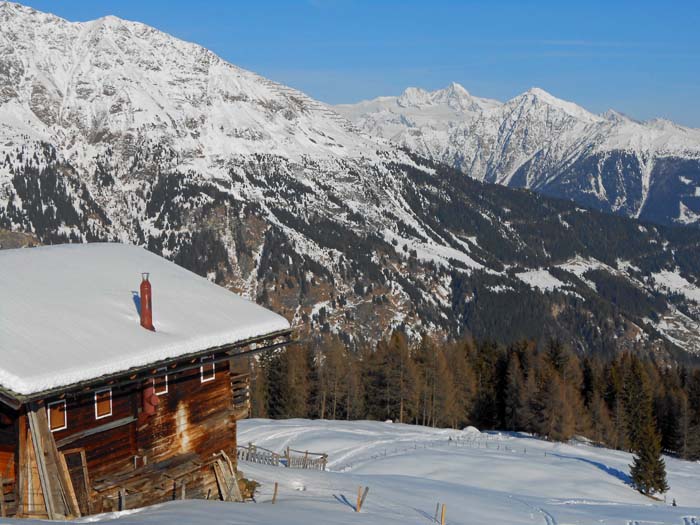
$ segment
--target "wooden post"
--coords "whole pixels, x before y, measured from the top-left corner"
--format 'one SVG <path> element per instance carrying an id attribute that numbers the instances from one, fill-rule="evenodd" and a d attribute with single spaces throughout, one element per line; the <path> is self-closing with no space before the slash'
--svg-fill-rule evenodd
<path id="1" fill-rule="evenodd" d="M 18 488 L 17 492 L 18 496 L 16 513 L 17 517 L 21 517 L 25 512 L 25 506 L 26 502 L 25 493 L 25 488 L 28 484 L 27 474 L 26 469 L 28 462 L 26 451 L 26 415 L 20 414 L 18 421 L 18 452 L 17 456 L 18 460 L 17 465 L 17 484 Z"/>
<path id="2" fill-rule="evenodd" d="M 360 510 L 364 503 L 366 498 L 369 491 L 369 487 L 365 487 L 365 489 L 359 502 L 359 509 L 360 507 Z"/>
<path id="3" fill-rule="evenodd" d="M 181 491 L 180 498 L 181 500 L 185 500 L 186 498 L 186 481 L 183 480 L 181 484 Z"/>
<path id="4" fill-rule="evenodd" d="M 55 509 L 57 503 L 55 499 L 51 484 L 50 474 L 47 467 L 42 438 L 36 420 L 37 407 L 33 405 L 28 413 L 28 419 L 36 463 L 43 497 L 48 516 L 50 520 L 57 520 L 59 516 Z"/>
<path id="5" fill-rule="evenodd" d="M 119 511 L 123 511 L 126 510 L 126 491 L 124 488 L 120 488 L 119 491 L 119 503 L 118 507 Z"/>
<path id="6" fill-rule="evenodd" d="M 288 446 L 287 445 L 286 452 L 287 467 L 291 467 L 290 460 L 291 457 L 290 452 L 290 447 Z"/>
<path id="7" fill-rule="evenodd" d="M 441 522 L 440 520 L 441 525 L 445 525 L 446 506 L 444 503 L 442 506 L 441 518 Z"/>
<path id="8" fill-rule="evenodd" d="M 84 449 L 81 449 L 80 453 L 81 457 L 83 474 L 84 484 L 84 489 L 87 496 L 87 504 L 88 514 L 92 514 L 91 491 L 91 487 L 88 469 L 87 464 L 86 453 Z"/>
<path id="9" fill-rule="evenodd" d="M 435 513 L 434 520 L 437 524 L 438 521 L 438 517 L 440 508 L 440 504 L 439 501 L 436 505 L 436 509 Z"/>
<path id="10" fill-rule="evenodd" d="M 5 518 L 6 516 L 5 498 L 4 493 L 4 479 L 0 479 L 0 517 Z"/>
<path id="11" fill-rule="evenodd" d="M 358 512 L 359 513 L 361 509 L 361 502 L 362 486 L 359 486 L 358 488 L 357 499 L 356 508 L 356 512 Z"/>
<path id="12" fill-rule="evenodd" d="M 275 482 L 274 485 L 274 490 L 272 500 L 272 504 L 275 504 L 278 492 L 278 482 Z"/>

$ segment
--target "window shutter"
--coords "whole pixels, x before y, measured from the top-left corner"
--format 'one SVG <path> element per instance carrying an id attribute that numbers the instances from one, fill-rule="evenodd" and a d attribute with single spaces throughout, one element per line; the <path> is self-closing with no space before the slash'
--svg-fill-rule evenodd
<path id="1" fill-rule="evenodd" d="M 98 419 L 111 416 L 112 414 L 112 393 L 111 389 L 104 389 L 106 390 L 96 391 L 95 394 L 95 410 L 96 418 Z"/>
<path id="2" fill-rule="evenodd" d="M 66 405 L 65 399 L 60 401 L 54 402 L 47 405 L 48 410 L 50 430 L 53 432 L 67 428 Z"/>

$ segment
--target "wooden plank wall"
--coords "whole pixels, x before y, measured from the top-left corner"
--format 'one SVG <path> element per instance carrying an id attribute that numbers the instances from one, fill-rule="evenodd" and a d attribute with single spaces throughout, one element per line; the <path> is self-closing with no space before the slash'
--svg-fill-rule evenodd
<path id="1" fill-rule="evenodd" d="M 236 455 L 236 424 L 231 385 L 229 361 L 216 363 L 216 376 L 214 380 L 201 383 L 199 367 L 168 376 L 168 393 L 161 395 L 153 417 L 146 417 L 142 414 L 143 392 L 149 381 L 112 387 L 112 416 L 99 419 L 95 417 L 94 389 L 66 395 L 67 429 L 51 433 L 61 452 L 79 453 L 84 460 L 78 461 L 74 458 L 67 466 L 75 483 L 81 484 L 87 473 L 90 481 L 89 493 L 91 512 L 106 511 L 104 494 L 97 493 L 93 488 L 119 476 L 129 476 L 137 470 L 163 461 L 166 469 L 157 473 L 164 476 L 162 483 L 157 483 L 151 496 L 135 498 L 142 506 L 173 498 L 173 479 L 185 481 L 187 498 L 218 497 L 216 478 L 210 464 L 216 454 L 223 450 L 235 461 Z M 32 438 L 26 418 L 14 411 L 7 420 L 0 417 L 0 467 L 14 482 L 7 500 L 16 503 L 17 515 L 47 517 L 47 510 L 41 496 L 41 486 Z M 85 511 L 84 488 L 82 484 L 76 495 L 81 499 L 81 511 Z M 118 498 L 110 492 L 114 509 Z M 187 457 L 187 465 L 177 462 Z M 23 463 L 22 476 L 17 475 Z M 46 404 L 56 399 L 45 399 Z"/>
<path id="2" fill-rule="evenodd" d="M 221 450 L 230 451 L 235 444 L 235 421 L 231 418 L 232 400 L 227 362 L 217 363 L 215 380 L 201 383 L 199 368 L 168 376 L 168 393 L 158 397 L 160 402 L 154 415 L 137 428 L 137 448 L 147 455 L 149 463 L 166 460 L 180 454 L 195 453 L 203 460 L 208 460 L 215 453 Z"/>
<path id="3" fill-rule="evenodd" d="M 67 443 L 59 448 L 63 451 L 82 447 L 85 451 L 91 477 L 96 478 L 130 470 L 133 466 L 133 457 L 136 453 L 135 438 L 135 423 L 122 426 L 103 432 L 99 432 Z M 66 399 L 67 428 L 53 433 L 54 438 L 59 444 L 82 432 L 89 431 L 131 416 L 136 416 L 140 401 L 138 385 L 129 385 L 125 387 L 114 387 L 112 393 L 112 417 L 97 419 L 95 415 L 94 390 Z"/>

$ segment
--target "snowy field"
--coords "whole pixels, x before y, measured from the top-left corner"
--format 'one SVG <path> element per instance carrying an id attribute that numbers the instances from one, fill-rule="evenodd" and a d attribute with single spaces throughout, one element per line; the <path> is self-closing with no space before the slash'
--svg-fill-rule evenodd
<path id="1" fill-rule="evenodd" d="M 448 430 L 375 422 L 341 422 L 298 420 L 247 420 L 239 422 L 239 444 L 252 442 L 259 446 L 280 451 L 287 447 L 329 454 L 329 469 L 325 472 L 274 467 L 240 462 L 239 466 L 246 476 L 262 483 L 256 503 L 241 504 L 203 501 L 179 501 L 136 511 L 86 518 L 82 522 L 109 521 L 118 524 L 242 524 L 273 525 L 360 524 L 369 525 L 434 523 L 436 504 L 446 504 L 446 523 L 450 525 L 473 524 L 543 524 L 700 525 L 700 464 L 666 458 L 670 490 L 666 503 L 653 501 L 639 494 L 628 485 L 627 473 L 631 455 L 578 443 L 568 445 L 545 442 L 523 436 Z M 354 512 L 358 486 L 369 486 L 369 492 L 361 513 Z M 270 503 L 275 480 L 280 484 L 276 505 Z M 669 505 L 674 497 L 678 507 Z"/>

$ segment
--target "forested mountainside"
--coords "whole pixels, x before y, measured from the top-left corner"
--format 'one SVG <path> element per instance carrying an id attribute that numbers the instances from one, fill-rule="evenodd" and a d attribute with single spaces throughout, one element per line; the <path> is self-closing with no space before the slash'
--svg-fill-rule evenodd
<path id="1" fill-rule="evenodd" d="M 302 94 L 224 62 L 210 52 L 143 25 L 110 17 L 87 23 L 73 23 L 14 4 L 0 2 L 0 229 L 27 233 L 42 243 L 116 241 L 141 245 L 285 315 L 299 328 L 300 335 L 336 332 L 348 345 L 377 340 L 399 326 L 416 338 L 422 333 L 495 339 L 505 342 L 517 339 L 555 337 L 579 350 L 611 353 L 625 349 L 682 357 L 700 353 L 700 230 L 685 228 L 672 229 L 583 209 L 570 202 L 468 179 L 462 172 L 363 134 L 332 110 Z"/>
<path id="2" fill-rule="evenodd" d="M 595 443 L 623 450 L 638 450 L 643 440 L 650 438 L 667 453 L 693 460 L 700 460 L 700 370 L 639 357 L 631 353 L 623 353 L 616 356 L 578 355 L 556 341 L 518 341 L 505 346 L 486 341 L 460 340 L 444 344 L 425 338 L 411 348 L 403 335 L 398 330 L 389 337 L 359 351 L 350 351 L 333 336 L 324 337 L 321 341 L 266 354 L 250 364 L 253 380 L 252 417 L 395 421 L 444 428 L 462 428 L 471 424 L 479 428 L 527 432 L 550 440 L 566 442 L 576 436 L 585 436 Z"/>
<path id="3" fill-rule="evenodd" d="M 700 130 L 682 127 L 666 120 L 639 122 L 612 110 L 602 115 L 596 115 L 573 103 L 559 99 L 541 89 L 534 88 L 504 103 L 471 95 L 460 85 L 454 83 L 446 88 L 431 92 L 411 87 L 398 97 L 382 97 L 368 101 L 335 107 L 363 130 L 429 157 L 452 165 L 475 179 L 516 187 L 528 188 L 543 194 L 572 200 L 587 207 L 662 224 L 700 224 Z"/>

